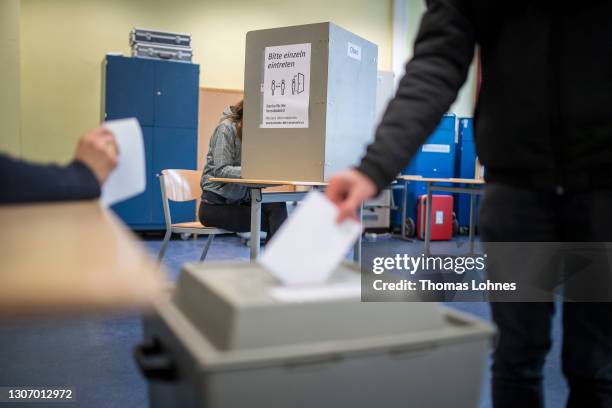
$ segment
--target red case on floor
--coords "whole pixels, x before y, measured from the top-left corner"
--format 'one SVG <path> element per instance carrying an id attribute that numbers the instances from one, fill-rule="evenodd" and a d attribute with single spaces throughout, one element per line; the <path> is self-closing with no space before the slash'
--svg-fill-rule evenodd
<path id="1" fill-rule="evenodd" d="M 452 240 L 453 202 L 453 196 L 449 195 L 433 195 L 432 198 L 433 203 L 430 222 L 431 228 L 431 233 L 430 237 L 431 241 L 440 240 Z M 417 213 L 417 235 L 419 239 L 424 240 L 425 230 L 426 208 L 427 195 L 421 195 L 418 200 Z"/>

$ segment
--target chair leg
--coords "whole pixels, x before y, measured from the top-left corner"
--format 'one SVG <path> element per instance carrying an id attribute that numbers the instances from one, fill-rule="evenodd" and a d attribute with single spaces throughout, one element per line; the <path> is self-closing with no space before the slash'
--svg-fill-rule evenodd
<path id="1" fill-rule="evenodd" d="M 214 239 L 215 235 L 216 234 L 211 234 L 209 235 L 208 236 L 207 241 L 205 245 L 202 253 L 200 259 L 200 261 L 204 261 L 207 255 L 209 249 Z"/>
<path id="2" fill-rule="evenodd" d="M 172 233 L 171 230 L 167 230 L 161 247 L 157 259 L 158 263 L 161 263 L 163 257 L 170 238 Z"/>

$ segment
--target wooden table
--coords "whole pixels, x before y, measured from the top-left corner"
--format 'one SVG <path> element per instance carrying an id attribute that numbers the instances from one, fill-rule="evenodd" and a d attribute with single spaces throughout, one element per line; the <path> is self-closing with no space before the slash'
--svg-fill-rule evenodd
<path id="1" fill-rule="evenodd" d="M 164 288 L 162 272 L 135 238 L 111 212 L 100 207 L 97 201 L 0 206 L 0 224 L 2 228 L 2 240 L 0 244 L 0 315 L 11 317 L 20 314 L 56 312 L 75 312 L 139 308 L 148 305 Z"/>
<path id="2" fill-rule="evenodd" d="M 301 201 L 309 191 L 262 191 L 263 189 L 277 186 L 312 187 L 316 189 L 322 189 L 328 185 L 324 182 L 281 180 L 250 179 L 234 178 L 211 178 L 208 180 L 215 182 L 235 184 L 239 184 L 248 187 L 251 199 L 250 252 L 250 260 L 257 259 L 260 251 L 261 209 L 262 203 Z M 353 259 L 358 264 L 361 259 L 361 235 L 354 247 Z M 359 211 L 359 217 L 361 217 L 361 211 Z"/>
<path id="3" fill-rule="evenodd" d="M 425 247 L 425 255 L 430 255 L 431 226 L 430 224 L 431 220 L 432 206 L 428 204 L 431 203 L 433 191 L 438 191 L 454 193 L 470 194 L 469 240 L 470 253 L 474 253 L 474 212 L 476 204 L 476 195 L 482 194 L 485 181 L 480 179 L 444 178 L 429 178 L 416 175 L 402 175 L 397 178 L 404 183 L 403 194 L 404 194 L 401 213 L 401 235 L 405 238 L 405 231 L 407 196 L 406 197 L 408 182 L 422 182 L 426 183 L 427 191 L 426 212 L 424 241 Z M 441 183 L 451 185 L 442 186 Z"/>

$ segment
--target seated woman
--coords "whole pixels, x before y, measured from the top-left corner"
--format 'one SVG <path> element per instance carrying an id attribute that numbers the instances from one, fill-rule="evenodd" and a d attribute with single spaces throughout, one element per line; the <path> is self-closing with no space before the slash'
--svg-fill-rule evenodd
<path id="1" fill-rule="evenodd" d="M 204 225 L 223 229 L 234 232 L 250 232 L 250 199 L 247 188 L 240 185 L 215 182 L 208 181 L 210 177 L 241 178 L 241 147 L 243 112 L 243 102 L 241 101 L 234 106 L 226 108 L 224 115 L 211 137 L 204 170 L 201 181 L 202 192 L 202 198 L 199 210 L 199 220 Z M 271 238 L 287 217 L 286 203 L 267 203 L 262 205 L 262 228 L 267 234 L 267 241 Z"/>

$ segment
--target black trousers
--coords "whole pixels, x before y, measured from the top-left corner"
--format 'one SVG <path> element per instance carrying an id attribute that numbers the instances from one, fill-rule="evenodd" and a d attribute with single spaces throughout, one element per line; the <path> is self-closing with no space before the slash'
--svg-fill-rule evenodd
<path id="1" fill-rule="evenodd" d="M 612 242 L 612 191 L 585 192 L 559 195 L 497 184 L 487 184 L 479 218 L 482 239 L 486 242 Z M 494 408 L 513 407 L 544 407 L 542 383 L 542 370 L 546 356 L 551 346 L 551 320 L 555 310 L 555 303 L 491 303 L 492 317 L 500 332 L 494 348 L 492 371 L 492 395 Z M 567 407 L 586 407 L 612 407 L 612 303 L 563 303 L 563 324 L 562 368 L 570 389 Z"/>
<path id="2" fill-rule="evenodd" d="M 251 216 L 250 209 L 250 203 L 246 202 L 235 204 L 209 204 L 202 202 L 199 209 L 199 219 L 202 224 L 223 229 L 234 232 L 249 232 Z M 262 205 L 262 218 L 261 222 L 262 230 L 267 233 L 266 243 L 273 236 L 287 218 L 287 210 L 286 203 L 266 203 Z"/>

